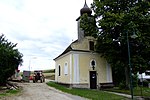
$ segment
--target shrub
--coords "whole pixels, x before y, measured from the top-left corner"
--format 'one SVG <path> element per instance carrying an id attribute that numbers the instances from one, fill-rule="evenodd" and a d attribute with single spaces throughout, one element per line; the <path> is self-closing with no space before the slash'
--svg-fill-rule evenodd
<path id="1" fill-rule="evenodd" d="M 125 82 L 120 82 L 119 85 L 119 89 L 125 89 L 126 87 L 126 86 Z"/>

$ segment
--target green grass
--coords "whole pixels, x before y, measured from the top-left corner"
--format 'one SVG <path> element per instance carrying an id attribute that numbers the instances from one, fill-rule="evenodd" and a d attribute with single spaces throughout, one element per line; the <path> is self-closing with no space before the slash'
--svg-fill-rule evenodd
<path id="1" fill-rule="evenodd" d="M 67 93 L 74 94 L 72 95 L 77 95 L 83 97 L 94 100 L 126 100 L 126 98 L 124 97 L 113 94 L 98 90 L 83 89 L 72 88 L 68 88 L 61 85 L 57 84 L 53 82 L 48 82 L 47 85 L 48 85 L 55 88 Z"/>
<path id="2" fill-rule="evenodd" d="M 43 70 L 43 73 L 55 73 L 55 69 L 50 69 L 48 70 Z"/>
<path id="3" fill-rule="evenodd" d="M 43 73 L 45 77 L 51 76 L 55 75 L 55 73 Z"/>
<path id="4" fill-rule="evenodd" d="M 0 98 L 6 96 L 14 95 L 20 93 L 22 91 L 19 89 L 17 90 L 7 90 L 0 93 Z"/>
<path id="5" fill-rule="evenodd" d="M 142 87 L 142 96 L 141 93 L 141 87 L 134 87 L 133 90 L 133 95 L 135 96 L 139 96 L 150 97 L 150 88 Z M 118 89 L 120 88 L 116 87 L 112 89 L 107 89 L 107 91 L 116 92 L 128 94 L 130 94 L 130 90 Z"/>
<path id="6" fill-rule="evenodd" d="M 55 73 L 43 73 L 46 79 L 48 79 L 55 80 Z"/>
<path id="7" fill-rule="evenodd" d="M 127 90 L 116 88 L 112 89 L 108 89 L 107 91 L 117 92 L 121 93 L 130 94 L 130 90 Z M 150 88 L 142 87 L 142 95 L 145 97 L 150 97 Z M 135 87 L 134 89 L 133 87 L 133 92 L 134 96 L 141 96 L 141 87 Z"/>

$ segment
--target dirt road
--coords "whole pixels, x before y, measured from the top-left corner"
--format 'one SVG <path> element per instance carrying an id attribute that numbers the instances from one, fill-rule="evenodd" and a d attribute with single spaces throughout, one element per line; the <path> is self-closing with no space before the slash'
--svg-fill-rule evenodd
<path id="1" fill-rule="evenodd" d="M 23 89 L 22 93 L 16 96 L 14 96 L 3 98 L 3 100 L 87 100 L 87 99 L 77 96 L 72 95 L 65 93 L 62 92 L 46 85 L 46 83 L 35 83 L 29 82 L 31 83 L 19 83 L 18 85 L 23 87 Z"/>

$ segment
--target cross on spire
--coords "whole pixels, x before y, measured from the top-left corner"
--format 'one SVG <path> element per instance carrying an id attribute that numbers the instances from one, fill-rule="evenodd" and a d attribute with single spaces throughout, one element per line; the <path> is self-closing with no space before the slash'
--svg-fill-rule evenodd
<path id="1" fill-rule="evenodd" d="M 86 2 L 86 0 L 85 0 L 85 4 Z"/>
<path id="2" fill-rule="evenodd" d="M 86 0 L 85 1 L 84 7 L 88 7 L 86 1 Z"/>

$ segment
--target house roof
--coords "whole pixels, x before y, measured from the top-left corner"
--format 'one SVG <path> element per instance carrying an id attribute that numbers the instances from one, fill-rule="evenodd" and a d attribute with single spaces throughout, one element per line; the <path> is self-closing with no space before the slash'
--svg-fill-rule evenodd
<path id="1" fill-rule="evenodd" d="M 70 51 L 74 51 L 87 52 L 91 52 L 87 50 L 83 50 L 73 49 L 71 46 L 71 45 L 78 42 L 78 40 L 76 40 L 74 41 L 65 49 L 63 53 L 60 54 L 60 55 L 53 59 L 54 60 L 55 60 L 65 54 L 69 52 Z"/>
<path id="2" fill-rule="evenodd" d="M 68 52 L 73 50 L 71 46 L 72 44 L 77 42 L 79 40 L 76 40 L 72 42 L 65 50 L 65 51 L 55 58 L 52 60 L 55 60 L 61 56 L 67 53 Z"/>

